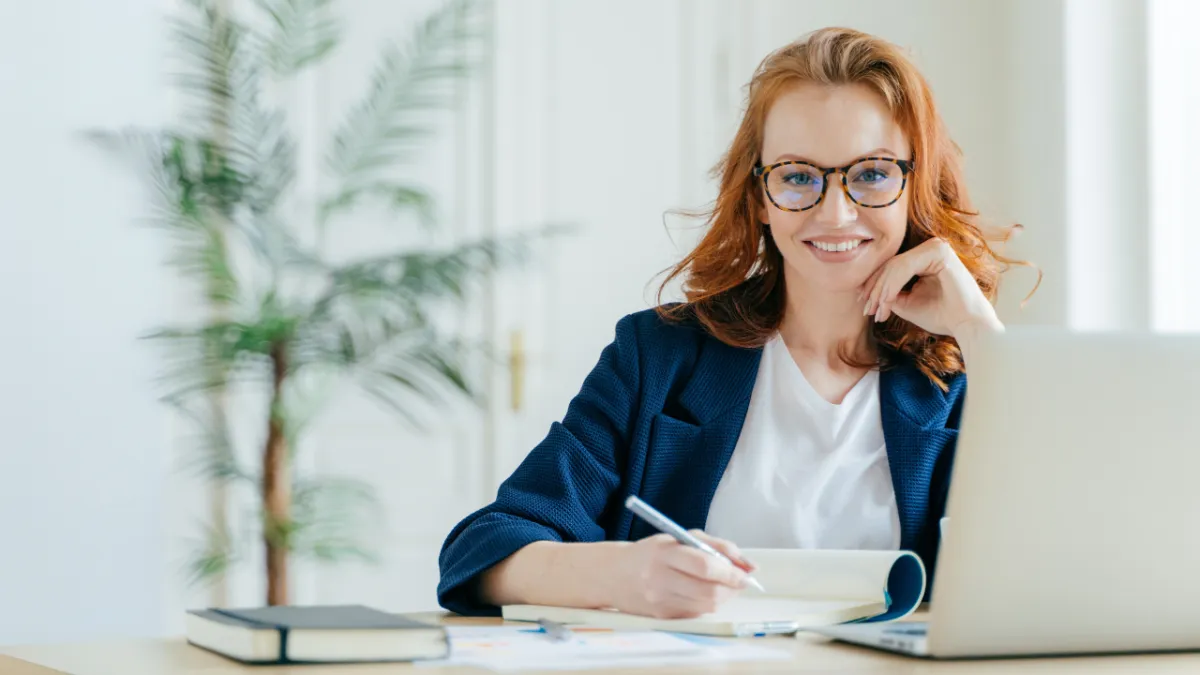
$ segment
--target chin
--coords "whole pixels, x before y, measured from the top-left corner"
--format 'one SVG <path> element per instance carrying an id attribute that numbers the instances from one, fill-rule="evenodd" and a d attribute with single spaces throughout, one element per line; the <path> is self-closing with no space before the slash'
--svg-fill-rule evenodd
<path id="1" fill-rule="evenodd" d="M 803 287 L 830 293 L 857 293 L 861 286 L 883 262 L 861 260 L 852 265 L 829 266 L 831 265 L 794 264 L 785 260 L 790 270 Z"/>
<path id="2" fill-rule="evenodd" d="M 840 278 L 839 274 L 839 278 L 821 277 L 812 280 L 810 287 L 816 288 L 829 293 L 857 293 L 862 283 L 865 282 L 869 275 L 864 275 L 851 278 Z"/>

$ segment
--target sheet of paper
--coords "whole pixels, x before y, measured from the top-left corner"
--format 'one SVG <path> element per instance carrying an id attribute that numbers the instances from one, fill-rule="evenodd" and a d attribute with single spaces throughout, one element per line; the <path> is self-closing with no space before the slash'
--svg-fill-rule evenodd
<path id="1" fill-rule="evenodd" d="M 467 665 L 502 672 L 521 670 L 578 670 L 595 668 L 638 667 L 665 665 L 698 665 L 717 661 L 780 660 L 790 658 L 786 651 L 740 642 L 651 631 L 617 631 L 600 629 L 574 628 L 574 639 L 562 642 L 553 641 L 536 626 L 496 626 L 492 627 L 448 627 L 452 653 L 448 659 L 420 662 L 421 666 Z"/>

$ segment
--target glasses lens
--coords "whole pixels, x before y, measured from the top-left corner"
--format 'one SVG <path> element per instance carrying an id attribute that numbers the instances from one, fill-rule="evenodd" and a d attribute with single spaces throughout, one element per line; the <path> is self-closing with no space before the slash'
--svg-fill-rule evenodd
<path id="1" fill-rule="evenodd" d="M 904 174 L 897 162 L 886 160 L 865 160 L 854 164 L 846 174 L 846 184 L 853 200 L 864 206 L 881 206 L 891 203 L 899 197 L 904 184 Z"/>
<path id="2" fill-rule="evenodd" d="M 810 207 L 818 201 L 821 195 L 824 181 L 820 173 L 815 168 L 801 164 L 788 164 L 772 169 L 768 175 L 767 188 L 771 198 L 780 208 L 795 209 L 802 209 Z"/>

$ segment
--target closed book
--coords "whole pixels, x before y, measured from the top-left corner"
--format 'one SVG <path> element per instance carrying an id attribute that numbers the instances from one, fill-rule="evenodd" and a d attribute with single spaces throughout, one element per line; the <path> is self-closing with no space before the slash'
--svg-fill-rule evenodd
<path id="1" fill-rule="evenodd" d="M 185 633 L 189 643 L 244 663 L 258 664 L 303 663 L 334 663 L 408 661 L 446 657 L 450 649 L 445 628 L 359 605 L 313 605 L 309 606 L 274 606 L 251 608 L 188 610 L 185 622 Z"/>

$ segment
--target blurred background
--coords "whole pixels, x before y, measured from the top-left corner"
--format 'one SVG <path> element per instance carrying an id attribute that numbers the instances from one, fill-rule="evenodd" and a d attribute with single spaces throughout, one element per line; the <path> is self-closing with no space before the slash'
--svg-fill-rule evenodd
<path id="1" fill-rule="evenodd" d="M 482 393 L 477 405 L 407 393 L 421 429 L 351 386 L 325 388 L 321 411 L 293 450 L 292 478 L 335 477 L 375 495 L 353 524 L 370 561 L 334 536 L 290 566 L 289 600 L 297 604 L 359 602 L 397 611 L 434 610 L 438 547 L 453 523 L 491 499 L 497 486 L 562 413 L 624 314 L 654 305 L 657 276 L 695 242 L 701 223 L 668 212 L 705 206 L 715 193 L 708 173 L 734 132 L 750 73 L 766 53 L 820 26 L 844 25 L 875 33 L 905 47 L 931 82 L 943 115 L 962 149 L 976 205 L 990 221 L 1025 225 L 1008 252 L 1036 263 L 1046 278 L 1024 307 L 1037 273 L 1017 267 L 1004 280 L 999 305 L 1004 322 L 1100 330 L 1190 331 L 1200 327 L 1200 268 L 1190 256 L 1200 243 L 1190 177 L 1200 146 L 1195 114 L 1200 107 L 1200 3 L 1188 0 L 627 0 L 494 0 L 472 10 L 487 36 L 465 47 L 478 66 L 451 84 L 449 104 L 433 111 L 436 133 L 406 160 L 401 173 L 432 197 L 424 228 L 411 209 L 358 209 L 309 243 L 325 256 L 341 258 L 508 237 L 556 223 L 571 227 L 537 243 L 523 263 L 479 276 L 437 319 L 457 335 L 493 345 L 492 357 L 466 360 L 463 371 Z M 153 204 L 136 175 L 80 137 L 85 130 L 167 126 L 195 111 L 171 84 L 172 54 L 181 48 L 167 20 L 188 8 L 185 0 L 53 0 L 0 3 L 0 297 L 4 386 L 0 396 L 0 645 L 180 632 L 186 607 L 262 604 L 266 587 L 255 483 L 268 425 L 266 389 L 230 391 L 230 461 L 243 467 L 237 476 L 194 470 L 197 449 L 188 419 L 160 401 L 163 355 L 140 337 L 165 324 L 197 324 L 211 309 L 171 264 L 172 238 L 140 223 Z M 443 4 L 437 0 L 304 2 L 338 21 L 340 41 L 322 60 L 270 94 L 295 137 L 292 218 L 306 227 L 326 180 L 328 143 L 372 86 L 385 41 L 410 39 Z M 214 522 L 245 545 L 210 557 Z M 251 10 L 252 0 L 225 0 L 212 5 L 234 15 Z"/>

